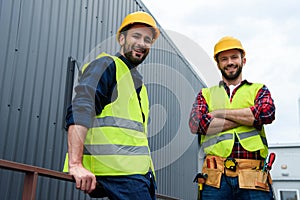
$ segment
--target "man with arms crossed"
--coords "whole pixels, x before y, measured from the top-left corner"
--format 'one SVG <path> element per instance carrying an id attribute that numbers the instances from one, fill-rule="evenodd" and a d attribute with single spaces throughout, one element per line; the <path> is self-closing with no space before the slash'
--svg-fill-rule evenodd
<path id="1" fill-rule="evenodd" d="M 192 133 L 201 135 L 200 147 L 205 151 L 205 160 L 202 168 L 202 172 L 208 174 L 202 193 L 202 198 L 206 200 L 226 199 L 230 200 L 239 199 L 245 200 L 249 199 L 262 200 L 273 199 L 271 185 L 271 179 L 264 165 L 264 161 L 268 155 L 268 150 L 267 141 L 264 129 L 264 124 L 270 124 L 275 118 L 275 107 L 268 88 L 264 84 L 258 83 L 252 83 L 242 78 L 242 70 L 246 63 L 245 51 L 240 41 L 233 37 L 227 36 L 220 39 L 214 47 L 214 58 L 222 75 L 222 80 L 218 85 L 208 88 L 203 88 L 198 94 L 193 106 L 190 116 L 189 124 Z"/>

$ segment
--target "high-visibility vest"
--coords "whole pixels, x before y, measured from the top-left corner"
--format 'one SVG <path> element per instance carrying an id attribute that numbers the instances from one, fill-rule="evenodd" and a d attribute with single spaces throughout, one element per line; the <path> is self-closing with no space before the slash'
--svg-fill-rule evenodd
<path id="1" fill-rule="evenodd" d="M 227 157 L 231 154 L 234 144 L 235 134 L 241 144 L 246 150 L 251 152 L 260 150 L 260 154 L 264 159 L 268 153 L 268 147 L 265 132 L 263 127 L 260 131 L 251 126 L 240 126 L 235 128 L 221 132 L 217 134 L 211 135 L 201 135 L 201 144 L 206 154 L 214 155 L 222 157 Z M 258 83 L 254 83 L 250 84 L 244 84 L 238 89 L 233 97 L 231 102 L 223 86 L 214 86 L 210 88 L 202 88 L 202 94 L 206 101 L 208 105 L 208 111 L 211 112 L 215 110 L 222 109 L 232 109 L 247 108 L 254 105 L 256 95 L 263 85 Z"/>
<path id="2" fill-rule="evenodd" d="M 116 89 L 118 94 L 116 100 L 105 106 L 100 115 L 96 116 L 92 127 L 88 131 L 84 144 L 83 163 L 84 167 L 96 175 L 100 176 L 142 174 L 146 174 L 150 169 L 154 172 L 153 166 L 150 154 L 150 150 L 148 145 L 147 132 L 147 125 L 149 113 L 149 105 L 146 87 L 142 85 L 140 93 L 140 102 L 139 100 L 130 71 L 126 64 L 120 59 L 117 57 L 102 53 L 97 58 L 104 56 L 109 56 L 114 60 L 116 67 Z M 64 172 L 68 167 L 68 162 L 66 158 Z"/>

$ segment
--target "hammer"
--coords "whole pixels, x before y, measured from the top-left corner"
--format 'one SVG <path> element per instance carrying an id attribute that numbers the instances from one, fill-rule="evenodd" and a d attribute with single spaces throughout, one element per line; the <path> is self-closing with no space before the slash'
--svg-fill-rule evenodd
<path id="1" fill-rule="evenodd" d="M 194 181 L 192 182 L 197 182 L 198 184 L 198 193 L 197 200 L 201 200 L 202 199 L 201 194 L 202 196 L 203 185 L 205 182 L 208 176 L 207 174 L 203 173 L 198 173 L 194 179 Z"/>

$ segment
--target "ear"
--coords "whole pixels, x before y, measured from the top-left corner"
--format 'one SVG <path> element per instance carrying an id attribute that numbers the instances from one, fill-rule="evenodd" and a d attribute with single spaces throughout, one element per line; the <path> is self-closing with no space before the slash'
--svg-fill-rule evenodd
<path id="1" fill-rule="evenodd" d="M 246 58 L 244 57 L 243 56 L 242 61 L 243 65 L 247 64 L 246 63 Z"/>
<path id="2" fill-rule="evenodd" d="M 123 46 L 125 43 L 125 35 L 124 34 L 120 34 L 119 38 L 119 42 L 120 46 Z"/>

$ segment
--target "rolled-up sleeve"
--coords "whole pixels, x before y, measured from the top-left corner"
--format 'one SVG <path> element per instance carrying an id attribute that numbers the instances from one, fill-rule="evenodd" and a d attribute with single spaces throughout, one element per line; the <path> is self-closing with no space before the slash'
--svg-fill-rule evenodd
<path id="1" fill-rule="evenodd" d="M 104 106 L 108 104 L 111 100 L 111 89 L 115 81 L 115 65 L 112 59 L 108 57 L 103 57 L 92 62 L 86 69 L 80 78 L 79 84 L 75 88 L 75 95 L 70 106 L 67 108 L 66 121 L 66 128 L 73 124 L 77 124 L 90 128 L 92 125 L 95 115 L 100 114 Z"/>
<path id="2" fill-rule="evenodd" d="M 207 103 L 202 94 L 202 91 L 200 91 L 197 96 L 195 101 L 193 104 L 192 109 L 190 114 L 189 123 L 190 131 L 195 134 L 199 134 L 206 135 L 207 130 L 213 118 L 212 117 L 208 112 L 208 107 Z"/>
<path id="3" fill-rule="evenodd" d="M 256 129 L 261 130 L 263 125 L 266 124 L 271 124 L 275 118 L 275 106 L 274 101 L 271 96 L 271 94 L 267 87 L 264 85 L 258 92 L 255 101 L 255 105 L 251 107 L 250 108 L 254 116 L 255 120 L 253 125 Z"/>

